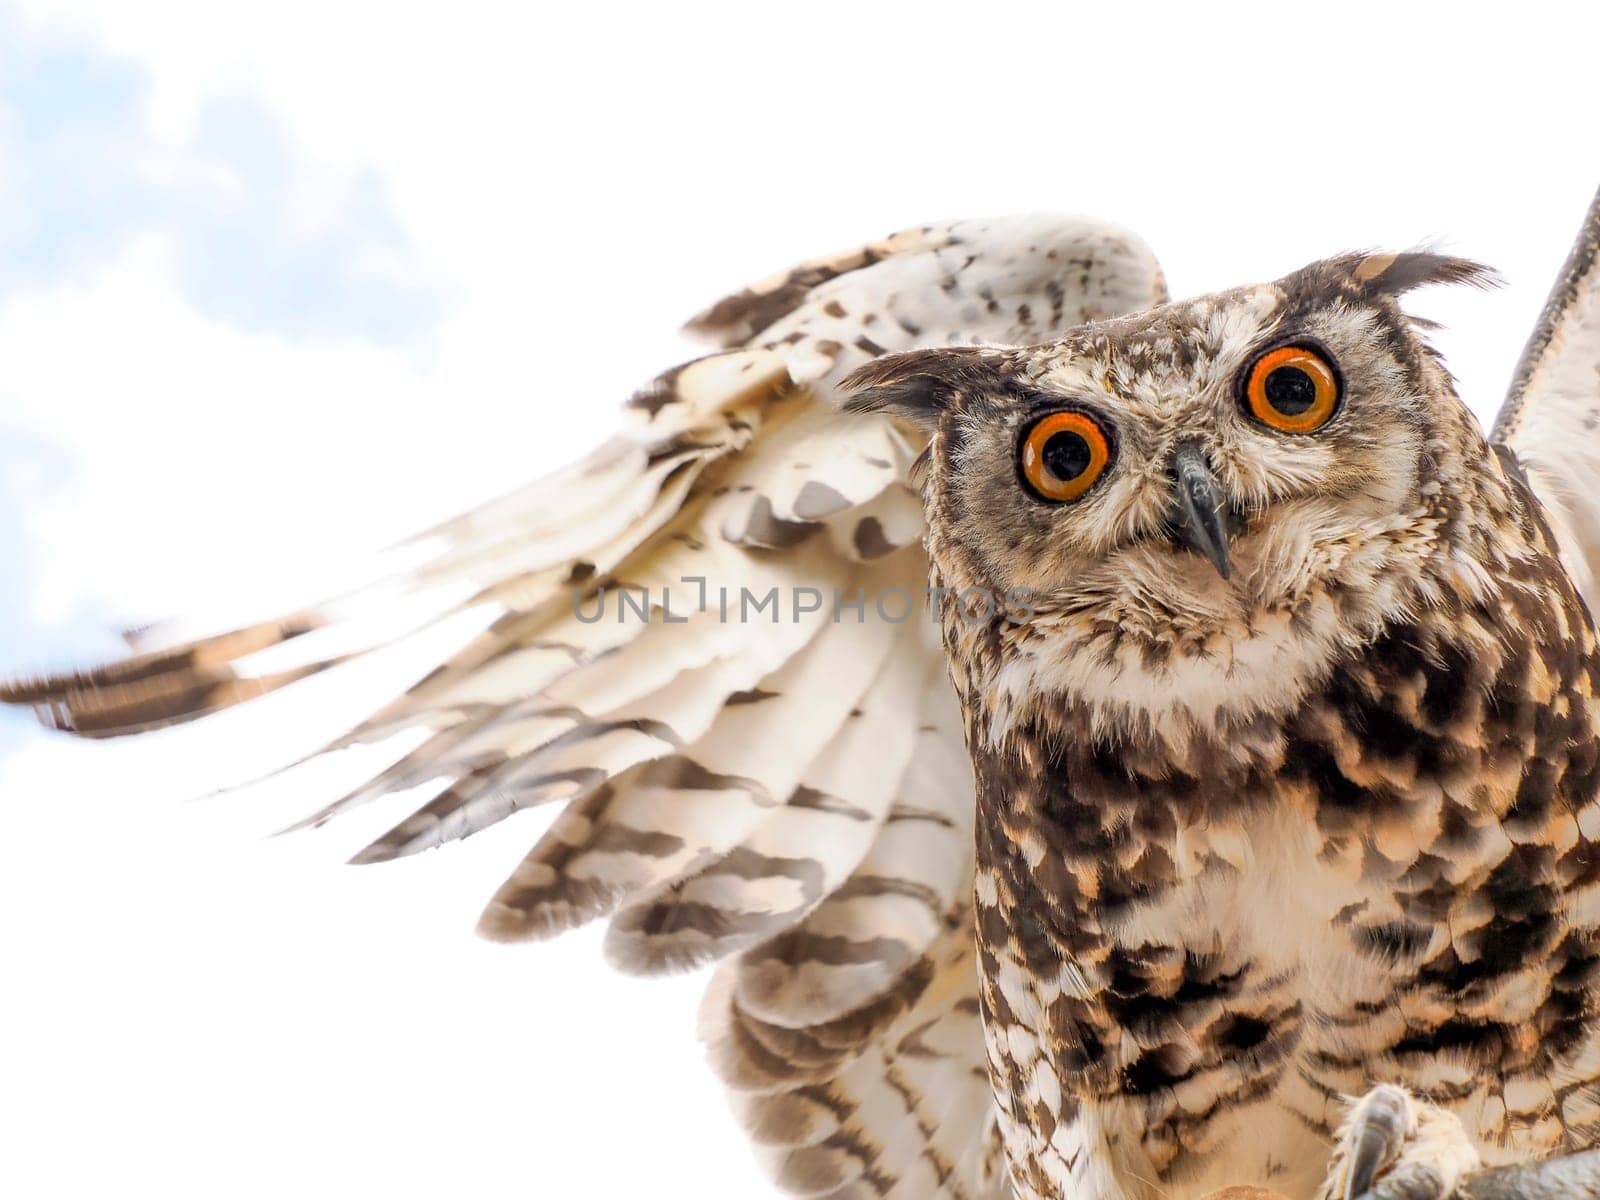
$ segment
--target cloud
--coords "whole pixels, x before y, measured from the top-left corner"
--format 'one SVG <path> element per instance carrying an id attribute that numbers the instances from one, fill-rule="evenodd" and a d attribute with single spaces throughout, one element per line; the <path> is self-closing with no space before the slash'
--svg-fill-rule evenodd
<path id="1" fill-rule="evenodd" d="M 374 395 L 384 391 L 390 414 L 413 398 L 450 297 L 438 274 L 424 264 L 375 169 L 320 162 L 301 152 L 269 108 L 240 90 L 203 97 L 185 130 L 163 132 L 149 119 L 153 81 L 148 67 L 99 49 L 83 35 L 37 27 L 0 5 L 0 386 L 0 664 L 10 671 L 102 657 L 117 649 L 113 631 L 129 616 L 169 606 L 185 563 L 197 577 L 207 565 L 194 546 L 252 530 L 250 518 L 190 512 L 169 525 L 188 536 L 181 548 L 167 544 L 167 571 L 151 571 L 151 515 L 193 510 L 197 497 L 226 491 L 230 467 L 217 451 L 230 426 L 261 424 L 261 413 L 276 413 L 286 424 L 251 435 L 256 451 L 315 462 L 316 455 L 290 455 L 294 425 L 321 430 L 325 465 L 375 421 Z M 137 453 L 150 419 L 137 399 L 152 387 L 167 388 L 172 462 Z M 0 754 L 16 750 L 27 737 L 23 715 L 0 713 Z M 271 504 L 279 519 L 328 496 L 312 485 Z M 329 407 L 325 394 L 337 387 L 350 399 Z"/>
<path id="2" fill-rule="evenodd" d="M 0 156 L 8 185 L 0 202 L 0 301 L 19 291 L 83 278 L 140 236 L 160 234 L 169 239 L 178 286 L 193 305 L 241 329 L 277 332 L 304 339 L 356 339 L 384 345 L 414 345 L 426 340 L 449 300 L 443 287 L 424 267 L 376 171 L 314 163 L 298 155 L 277 117 L 246 93 L 209 97 L 200 104 L 191 130 L 177 138 L 157 137 L 145 119 L 152 85 L 145 71 L 62 34 L 37 33 L 0 7 Z"/>

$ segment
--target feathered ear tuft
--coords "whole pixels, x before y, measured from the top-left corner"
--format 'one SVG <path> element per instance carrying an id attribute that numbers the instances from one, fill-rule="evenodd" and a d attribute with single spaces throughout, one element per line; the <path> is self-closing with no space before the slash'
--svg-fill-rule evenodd
<path id="1" fill-rule="evenodd" d="M 880 357 L 856 370 L 843 380 L 841 387 L 852 394 L 843 407 L 850 413 L 882 412 L 897 416 L 932 433 L 941 416 L 958 396 L 996 384 L 1001 364 L 1001 352 L 983 347 L 952 347 L 914 351 Z"/>
<path id="2" fill-rule="evenodd" d="M 1341 296 L 1374 299 L 1384 297 L 1396 298 L 1416 288 L 1434 284 L 1462 284 L 1485 289 L 1499 286 L 1502 278 L 1490 268 L 1477 262 L 1421 248 L 1395 253 L 1352 252 L 1313 263 L 1279 281 L 1285 291 L 1311 301 L 1329 301 Z"/>
<path id="3" fill-rule="evenodd" d="M 1396 253 L 1353 255 L 1350 277 L 1366 291 L 1398 296 L 1420 287 L 1438 284 L 1463 284 L 1481 289 L 1493 288 L 1501 285 L 1502 279 L 1492 268 L 1472 260 L 1419 249 Z"/>

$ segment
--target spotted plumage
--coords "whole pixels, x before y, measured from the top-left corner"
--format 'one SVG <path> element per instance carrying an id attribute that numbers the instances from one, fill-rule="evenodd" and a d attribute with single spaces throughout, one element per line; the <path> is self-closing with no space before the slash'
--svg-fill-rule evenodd
<path id="1" fill-rule="evenodd" d="M 1592 622 L 1514 454 L 1490 448 L 1396 297 L 1420 283 L 1483 279 L 1471 263 L 1417 254 L 1327 260 L 1278 282 L 1089 325 L 1043 347 L 922 352 L 885 358 L 858 372 L 855 408 L 895 413 L 932 433 L 926 485 L 933 581 L 943 588 L 1029 594 L 1027 621 L 976 623 L 951 609 L 942 623 L 977 779 L 977 912 L 980 976 L 990 1064 L 1015 1184 L 1022 1197 L 1188 1195 L 1247 1180 L 1310 1196 L 1349 1098 L 1380 1082 L 1400 1083 L 1460 1114 L 1487 1162 L 1517 1160 L 1600 1141 L 1594 885 L 1600 881 L 1600 671 Z M 1019 485 L 1015 448 L 1048 412 L 1082 411 L 1117 445 L 1116 460 L 1088 493 L 1064 505 Z M 1314 347 L 1340 376 L 1339 409 L 1315 433 L 1285 433 L 1262 424 L 1240 401 L 1253 365 L 1278 346 Z M 1229 553 L 1214 564 L 1174 531 L 1185 454 L 1212 478 Z"/>
<path id="2" fill-rule="evenodd" d="M 1558 289 L 1496 448 L 1487 446 L 1397 297 L 1422 283 L 1483 279 L 1473 265 L 1428 254 L 1331 258 L 1273 284 L 1170 305 L 1154 257 L 1133 237 L 1093 222 L 1034 217 L 925 227 L 797 268 L 717 303 L 690 326 L 722 349 L 661 376 L 628 403 L 629 430 L 579 465 L 408 542 L 375 586 L 276 621 L 199 637 L 143 630 L 125 662 L 3 689 L 59 729 L 112 737 L 198 717 L 360 658 L 406 621 L 402 642 L 472 611 L 483 632 L 331 748 L 425 730 L 395 765 L 306 819 L 317 823 L 390 792 L 435 781 L 428 800 L 356 857 L 371 864 L 445 845 L 540 803 L 564 807 L 483 913 L 488 937 L 528 941 L 609 917 L 608 955 L 625 970 L 659 973 L 716 961 L 701 1020 L 710 1060 L 776 1184 L 790 1195 L 924 1199 L 1197 1197 L 1222 1184 L 1264 1184 L 1299 1200 L 1331 1187 L 1437 1176 L 1441 1194 L 1482 1166 L 1599 1141 L 1595 1029 L 1596 646 L 1587 608 L 1594 511 L 1571 488 L 1593 461 L 1569 445 L 1597 405 L 1570 384 L 1600 358 L 1589 254 Z M 1251 364 L 1291 343 L 1308 377 L 1254 381 Z M 1041 480 L 1093 470 L 1087 483 L 1040 492 Z M 1062 410 L 1077 415 L 1030 442 L 1032 424 Z"/>

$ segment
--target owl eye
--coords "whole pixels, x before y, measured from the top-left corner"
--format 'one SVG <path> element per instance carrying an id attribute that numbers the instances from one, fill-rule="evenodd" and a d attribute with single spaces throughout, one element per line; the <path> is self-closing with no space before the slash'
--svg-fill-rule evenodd
<path id="1" fill-rule="evenodd" d="M 1261 355 L 1250 367 L 1245 385 L 1245 398 L 1253 415 L 1271 428 L 1290 433 L 1308 433 L 1319 429 L 1331 419 L 1339 401 L 1339 382 L 1331 364 L 1316 351 L 1300 346 L 1284 346 Z"/>
<path id="2" fill-rule="evenodd" d="M 1021 472 L 1030 489 L 1042 499 L 1053 502 L 1074 502 L 1085 494 L 1102 474 L 1110 458 L 1110 447 L 1105 433 L 1093 419 L 1081 412 L 1058 412 L 1040 419 L 1028 430 L 1020 452 Z"/>

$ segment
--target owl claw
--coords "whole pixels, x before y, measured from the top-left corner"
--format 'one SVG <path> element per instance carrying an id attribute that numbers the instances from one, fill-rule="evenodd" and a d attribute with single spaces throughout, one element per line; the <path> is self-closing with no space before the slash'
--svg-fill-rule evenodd
<path id="1" fill-rule="evenodd" d="M 1383 1085 L 1368 1093 L 1352 1111 L 1343 1144 L 1353 1146 L 1348 1156 L 1348 1174 L 1341 1200 L 1358 1200 L 1369 1192 L 1377 1175 L 1397 1158 L 1409 1132 L 1408 1124 L 1414 1116 L 1414 1107 L 1406 1093 L 1395 1087 Z"/>
<path id="2" fill-rule="evenodd" d="M 1479 1166 L 1479 1158 L 1458 1118 L 1451 1113 L 1415 1099 L 1403 1089 L 1389 1084 L 1375 1087 L 1353 1105 L 1342 1128 L 1319 1200 L 1443 1200 L 1453 1192 L 1459 1179 Z"/>

